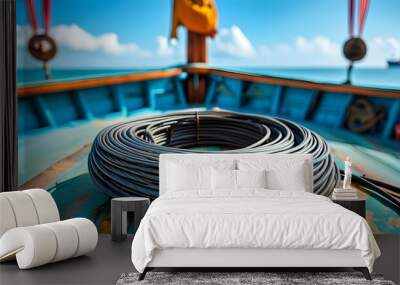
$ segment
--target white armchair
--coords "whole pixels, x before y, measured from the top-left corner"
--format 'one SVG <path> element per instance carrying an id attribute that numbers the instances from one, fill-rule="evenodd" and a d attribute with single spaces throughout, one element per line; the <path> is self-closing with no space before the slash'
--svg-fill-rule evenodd
<path id="1" fill-rule="evenodd" d="M 40 189 L 33 189 L 24 191 L 6 192 L 0 193 L 0 262 L 16 258 L 18 265 L 20 269 L 26 269 L 83 255 L 95 249 L 98 239 L 98 235 L 96 227 L 90 220 L 83 218 L 77 218 L 60 221 L 59 213 L 55 202 L 51 196 L 47 191 Z"/>

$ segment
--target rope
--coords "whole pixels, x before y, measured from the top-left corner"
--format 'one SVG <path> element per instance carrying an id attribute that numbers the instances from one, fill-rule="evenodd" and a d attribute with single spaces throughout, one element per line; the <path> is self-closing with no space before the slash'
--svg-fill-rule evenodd
<path id="1" fill-rule="evenodd" d="M 202 153 L 210 151 L 194 150 L 190 148 L 202 146 L 220 146 L 222 150 L 217 153 L 263 153 L 267 154 L 278 153 L 306 153 L 313 154 L 314 160 L 313 170 L 314 180 L 314 193 L 328 196 L 338 184 L 340 178 L 339 171 L 330 153 L 329 147 L 319 135 L 302 126 L 288 120 L 259 115 L 217 111 L 184 111 L 129 121 L 110 126 L 102 130 L 95 139 L 89 157 L 88 164 L 89 172 L 98 189 L 111 197 L 124 196 L 143 196 L 153 198 L 158 196 L 158 162 L 160 153 Z M 201 118 L 201 124 L 198 123 Z"/>

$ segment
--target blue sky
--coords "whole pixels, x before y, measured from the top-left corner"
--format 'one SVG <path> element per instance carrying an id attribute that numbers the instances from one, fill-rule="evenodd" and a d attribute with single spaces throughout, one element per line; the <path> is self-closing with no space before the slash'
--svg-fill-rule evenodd
<path id="1" fill-rule="evenodd" d="M 209 63 L 213 65 L 232 66 L 252 66 L 275 67 L 298 66 L 342 66 L 346 63 L 341 54 L 341 46 L 347 36 L 347 0 L 216 0 L 219 16 L 218 34 L 215 39 L 209 39 Z M 172 0 L 52 0 L 52 33 L 59 43 L 60 51 L 56 58 L 50 63 L 54 66 L 62 68 L 119 67 L 137 68 L 180 64 L 185 62 L 185 30 L 180 29 L 178 42 L 173 44 L 168 39 L 170 24 Z M 361 65 L 370 66 L 384 66 L 387 58 L 400 56 L 400 0 L 371 0 L 364 35 L 369 47 L 368 55 Z M 18 66 L 23 67 L 39 66 L 37 62 L 26 52 L 26 41 L 30 34 L 25 4 L 25 0 L 17 0 Z M 35 0 L 38 17 L 41 21 L 40 5 L 41 1 Z"/>

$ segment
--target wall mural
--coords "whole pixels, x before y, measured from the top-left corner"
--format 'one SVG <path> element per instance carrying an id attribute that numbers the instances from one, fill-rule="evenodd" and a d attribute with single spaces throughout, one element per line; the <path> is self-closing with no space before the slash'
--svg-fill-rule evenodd
<path id="1" fill-rule="evenodd" d="M 366 21 L 366 7 L 360 7 L 360 28 L 354 33 L 354 11 L 349 11 L 349 39 L 344 45 L 343 54 L 339 44 L 326 37 L 298 36 L 293 43 L 293 36 L 283 34 L 279 27 L 281 9 L 275 1 L 260 1 L 260 11 L 278 14 L 268 18 L 256 13 L 260 23 L 246 16 L 247 7 L 235 7 L 228 1 L 166 1 L 162 0 L 140 1 L 125 1 L 17 0 L 17 34 L 19 158 L 19 189 L 43 188 L 50 192 L 56 201 L 63 219 L 79 216 L 90 218 L 102 232 L 110 232 L 110 198 L 127 195 L 158 197 L 158 154 L 166 151 L 187 152 L 234 151 L 275 153 L 284 152 L 305 152 L 314 154 L 314 193 L 330 196 L 344 174 L 346 157 L 351 158 L 352 184 L 357 196 L 366 199 L 368 222 L 375 233 L 400 234 L 400 71 L 397 60 L 389 60 L 389 68 L 385 64 L 393 52 L 400 52 L 400 35 L 393 35 L 391 42 L 381 36 L 379 44 L 368 32 L 368 24 L 375 25 L 390 34 L 392 24 L 389 18 L 384 23 L 374 10 Z M 323 22 L 326 12 L 343 13 L 348 7 L 327 1 L 310 12 L 299 4 L 299 13 L 292 20 L 300 20 L 312 13 Z M 333 28 L 325 34 L 345 41 L 346 31 Z M 358 61 L 385 67 L 357 68 Z M 277 27 L 275 31 L 267 30 L 260 24 Z M 302 35 L 301 27 L 293 27 L 295 32 Z M 270 45 L 263 44 L 270 36 Z M 399 45 L 389 46 L 396 40 Z"/>

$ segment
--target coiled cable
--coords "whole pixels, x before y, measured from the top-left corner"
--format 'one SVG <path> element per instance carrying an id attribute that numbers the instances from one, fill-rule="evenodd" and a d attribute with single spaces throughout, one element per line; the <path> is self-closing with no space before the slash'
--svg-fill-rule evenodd
<path id="1" fill-rule="evenodd" d="M 300 125 L 284 119 L 260 115 L 221 111 L 182 111 L 124 122 L 107 127 L 98 134 L 93 143 L 88 162 L 89 173 L 99 190 L 112 197 L 123 196 L 142 196 L 152 198 L 158 197 L 158 162 L 160 153 L 203 153 L 211 150 L 195 149 L 201 147 L 218 147 L 222 149 L 217 153 L 262 153 L 266 154 L 279 153 L 305 153 L 313 155 L 314 193 L 329 196 L 339 182 L 340 177 L 339 170 L 333 159 L 327 144 L 319 135 Z"/>

